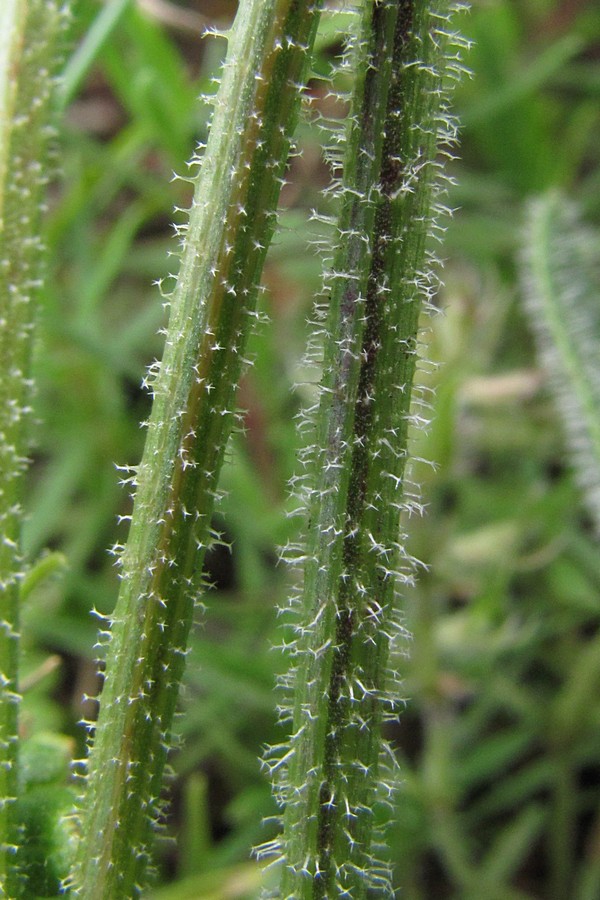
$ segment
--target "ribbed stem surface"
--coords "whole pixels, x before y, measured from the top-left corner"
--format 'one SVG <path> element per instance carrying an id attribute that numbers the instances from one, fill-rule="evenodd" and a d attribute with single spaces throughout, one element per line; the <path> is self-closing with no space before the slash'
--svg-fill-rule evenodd
<path id="1" fill-rule="evenodd" d="M 285 761 L 282 896 L 286 898 L 366 897 L 370 890 L 383 897 L 391 892 L 386 865 L 376 857 L 374 805 L 392 790 L 381 763 L 383 719 L 395 709 L 394 691 L 388 690 L 390 642 L 401 630 L 396 590 L 411 576 L 399 536 L 399 513 L 411 502 L 404 485 L 408 424 L 420 414 L 411 403 L 419 317 L 437 282 L 425 241 L 433 232 L 437 209 L 433 202 L 438 142 L 453 140 L 453 128 L 442 105 L 450 61 L 446 54 L 447 5 L 417 0 L 363 0 L 354 52 L 354 87 L 345 153 L 337 247 L 331 272 L 323 376 L 308 488 L 309 525 L 295 655 L 292 704 L 293 734 Z"/>
<path id="2" fill-rule="evenodd" d="M 289 143 L 318 16 L 319 3 L 302 0 L 243 0 L 229 39 L 229 48 L 208 145 L 202 164 L 184 238 L 180 272 L 170 301 L 171 311 L 163 360 L 151 379 L 154 402 L 143 459 L 132 481 L 137 489 L 128 543 L 122 557 L 122 586 L 114 617 L 99 715 L 82 810 L 82 837 L 75 884 L 86 900 L 138 896 L 144 882 L 151 846 L 151 832 L 158 816 L 162 777 L 195 600 L 200 592 L 203 555 L 210 538 L 210 520 L 224 448 L 235 417 L 235 390 L 243 362 L 246 340 L 255 312 L 258 284 L 266 250 L 274 225 L 275 210 L 288 155 Z"/>

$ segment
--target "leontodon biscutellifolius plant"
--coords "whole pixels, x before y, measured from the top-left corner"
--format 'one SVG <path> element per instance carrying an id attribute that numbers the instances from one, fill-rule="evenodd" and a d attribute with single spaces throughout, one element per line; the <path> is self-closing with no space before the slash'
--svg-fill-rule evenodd
<path id="1" fill-rule="evenodd" d="M 0 381 L 1 548 L 0 673 L 0 894 L 14 900 L 58 891 L 90 900 L 125 900 L 143 895 L 152 871 L 153 843 L 161 824 L 162 787 L 195 606 L 205 587 L 202 575 L 226 444 L 239 418 L 235 392 L 247 358 L 247 340 L 258 318 L 263 264 L 276 226 L 276 212 L 321 15 L 321 0 L 241 0 L 232 28 L 223 34 L 227 49 L 207 143 L 189 163 L 193 197 L 185 225 L 179 226 L 180 262 L 172 291 L 162 295 L 169 312 L 163 356 L 144 379 L 153 399 L 143 457 L 123 478 L 134 496 L 127 542 L 114 548 L 120 570 L 120 591 L 114 613 L 103 618 L 100 634 L 104 678 L 97 720 L 85 722 L 90 735 L 88 759 L 76 763 L 80 787 L 75 813 L 62 820 L 46 859 L 29 864 L 35 854 L 18 843 L 30 826 L 17 799 L 25 768 L 18 760 L 18 601 L 25 582 L 20 545 L 22 476 L 26 465 L 34 301 L 41 277 L 37 216 L 43 206 L 44 156 L 56 64 L 55 37 L 66 11 L 54 0 L 6 0 L 0 7 L 0 187 L 2 336 L 6 377 Z M 400 677 L 394 666 L 394 641 L 403 637 L 401 592 L 415 574 L 401 534 L 401 516 L 418 504 L 407 478 L 408 432 L 428 417 L 414 385 L 421 315 L 431 306 L 438 283 L 434 241 L 440 237 L 445 158 L 452 150 L 456 129 L 447 108 L 449 89 L 463 68 L 453 18 L 461 5 L 440 0 L 358 0 L 330 6 L 346 21 L 346 51 L 331 84 L 345 118 L 331 125 L 326 153 L 334 178 L 327 192 L 338 213 L 327 223 L 325 281 L 315 312 L 309 356 L 323 370 L 317 400 L 305 423 L 312 436 L 295 479 L 305 523 L 303 543 L 286 554 L 304 573 L 290 604 L 292 639 L 284 638 L 292 666 L 283 681 L 282 720 L 290 723 L 290 740 L 265 756 L 281 809 L 281 835 L 257 852 L 280 866 L 277 895 L 286 898 L 387 896 L 392 892 L 378 810 L 393 803 L 394 761 L 381 732 L 386 719 L 397 715 Z M 126 2 L 107 4 L 91 31 L 95 53 Z M 59 819 L 46 809 L 44 825 Z"/>

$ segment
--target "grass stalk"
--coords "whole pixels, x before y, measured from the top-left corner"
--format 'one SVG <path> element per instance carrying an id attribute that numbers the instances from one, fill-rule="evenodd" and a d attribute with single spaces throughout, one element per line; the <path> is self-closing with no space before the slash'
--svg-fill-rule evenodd
<path id="1" fill-rule="evenodd" d="M 243 0 L 228 38 L 229 46 L 209 140 L 198 175 L 187 227 L 183 232 L 180 270 L 173 293 L 168 298 L 170 316 L 163 359 L 149 379 L 154 404 L 142 462 L 129 479 L 135 487 L 135 500 L 127 545 L 120 556 L 123 583 L 111 623 L 105 679 L 83 800 L 80 849 L 74 877 L 75 891 L 87 899 L 138 896 L 146 879 L 153 831 L 159 819 L 161 784 L 195 602 L 202 591 L 202 560 L 211 538 L 211 514 L 227 438 L 236 419 L 235 390 L 244 361 L 246 339 L 254 318 L 261 270 L 274 225 L 276 207 L 318 17 L 319 3 L 302 0 Z"/>

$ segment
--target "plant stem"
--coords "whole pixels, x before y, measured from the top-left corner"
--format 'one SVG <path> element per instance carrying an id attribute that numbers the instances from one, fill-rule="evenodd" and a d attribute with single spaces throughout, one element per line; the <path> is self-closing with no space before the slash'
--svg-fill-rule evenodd
<path id="1" fill-rule="evenodd" d="M 323 376 L 307 502 L 309 517 L 304 582 L 293 675 L 292 736 L 281 787 L 284 813 L 282 896 L 288 898 L 365 897 L 370 889 L 386 896 L 391 890 L 386 865 L 374 857 L 374 802 L 391 792 L 381 764 L 383 720 L 394 712 L 396 702 L 387 688 L 390 643 L 402 630 L 396 602 L 397 585 L 410 580 L 410 567 L 398 536 L 400 512 L 410 506 L 404 485 L 408 424 L 420 416 L 411 410 L 411 390 L 415 370 L 418 321 L 423 304 L 429 302 L 436 283 L 426 242 L 434 229 L 433 190 L 438 140 L 452 141 L 454 131 L 443 104 L 446 77 L 453 66 L 444 51 L 448 4 L 409 0 L 378 2 L 363 0 L 354 52 L 355 81 L 346 144 L 337 247 L 331 275 Z"/>
<path id="2" fill-rule="evenodd" d="M 200 592 L 203 555 L 210 538 L 210 521 L 224 448 L 235 417 L 235 390 L 242 366 L 247 335 L 254 315 L 262 265 L 273 229 L 276 208 L 320 4 L 306 0 L 244 0 L 235 19 L 209 141 L 198 178 L 184 241 L 179 277 L 173 293 L 164 356 L 152 385 L 154 402 L 143 459 L 131 482 L 137 486 L 129 539 L 122 556 L 122 585 L 113 621 L 96 736 L 89 762 L 78 864 L 74 876 L 75 888 L 84 898 L 135 897 L 141 891 L 149 859 L 152 830 L 160 811 L 159 795 L 194 604 Z"/>
<path id="3" fill-rule="evenodd" d="M 557 191 L 551 191 L 529 204 L 523 246 L 522 277 L 525 305 L 537 341 L 539 356 L 549 375 L 551 385 L 565 425 L 576 473 L 597 532 L 600 533 L 600 406 L 599 352 L 600 322 L 597 299 L 600 280 L 597 249 L 599 235 L 582 223 L 579 209 Z"/>
<path id="4" fill-rule="evenodd" d="M 30 371 L 37 303 L 43 266 L 43 247 L 40 234 L 46 179 L 45 160 L 49 136 L 50 102 L 56 82 L 54 77 L 57 41 L 64 18 L 64 8 L 52 0 L 4 0 L 0 7 L 0 357 L 3 365 L 0 381 L 0 894 L 14 898 L 18 889 L 14 862 L 17 840 L 13 813 L 17 787 L 18 743 L 19 586 L 25 574 L 21 550 L 22 496 L 27 453 L 32 387 Z"/>

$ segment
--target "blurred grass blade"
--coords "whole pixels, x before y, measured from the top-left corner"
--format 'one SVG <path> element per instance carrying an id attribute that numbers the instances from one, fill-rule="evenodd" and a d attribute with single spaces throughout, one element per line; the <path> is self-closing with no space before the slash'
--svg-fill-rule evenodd
<path id="1" fill-rule="evenodd" d="M 562 71 L 566 63 L 573 59 L 582 46 L 581 39 L 571 33 L 554 43 L 536 58 L 527 69 L 521 70 L 515 78 L 484 97 L 480 102 L 465 110 L 462 119 L 463 126 L 470 127 L 509 111 L 521 101 L 536 94 L 550 79 Z"/>
<path id="2" fill-rule="evenodd" d="M 522 281 L 525 306 L 537 340 L 539 355 L 548 372 L 551 386 L 564 420 L 574 465 L 596 528 L 600 533 L 600 306 L 598 302 L 600 287 L 600 236 L 582 224 L 577 207 L 558 192 L 552 192 L 530 203 L 527 214 L 522 265 Z"/>
<path id="3" fill-rule="evenodd" d="M 501 831 L 493 845 L 487 853 L 481 874 L 482 882 L 489 886 L 510 882 L 535 844 L 545 823 L 547 813 L 539 803 L 532 803 L 524 808 L 516 818 L 511 820 L 505 829 Z"/>
<path id="4" fill-rule="evenodd" d="M 264 881 L 264 876 L 259 866 L 253 863 L 246 863 L 183 879 L 171 886 L 162 887 L 149 895 L 149 900 L 245 900 L 248 898 L 257 896 Z"/>
<path id="5" fill-rule="evenodd" d="M 63 73 L 60 99 L 63 109 L 72 100 L 85 76 L 95 61 L 102 48 L 134 0 L 109 0 L 98 15 L 76 52 L 72 55 Z"/>

